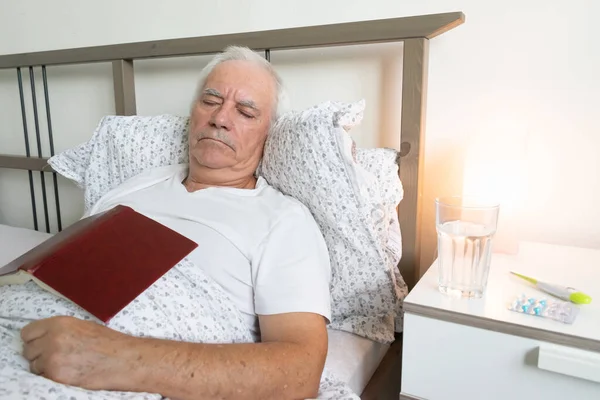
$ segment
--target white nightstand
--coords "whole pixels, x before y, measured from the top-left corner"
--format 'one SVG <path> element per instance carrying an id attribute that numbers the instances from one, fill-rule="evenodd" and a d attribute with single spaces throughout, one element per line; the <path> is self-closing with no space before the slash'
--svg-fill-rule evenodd
<path id="1" fill-rule="evenodd" d="M 518 255 L 493 254 L 487 291 L 483 299 L 454 299 L 439 293 L 437 289 L 437 263 L 431 267 L 405 299 L 401 399 L 451 400 L 456 399 L 544 399 L 564 399 L 585 400 L 600 399 L 600 251 L 596 250 L 532 243 L 521 243 Z M 593 299 L 591 304 L 580 306 L 580 313 L 572 326 L 553 321 L 509 311 L 507 307 L 512 296 L 523 294 L 549 297 L 508 273 L 512 270 L 543 280 L 575 287 L 589 294 Z"/>

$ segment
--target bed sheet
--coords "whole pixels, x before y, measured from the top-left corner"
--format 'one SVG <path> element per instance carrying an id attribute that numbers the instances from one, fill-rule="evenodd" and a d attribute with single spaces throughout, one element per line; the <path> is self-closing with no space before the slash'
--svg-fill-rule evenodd
<path id="1" fill-rule="evenodd" d="M 367 384 L 388 349 L 390 345 L 384 345 L 350 333 L 328 329 L 329 343 L 326 365 L 337 377 L 347 383 L 355 393 L 360 394 Z M 51 234 L 30 229 L 14 227 L 0 224 L 0 266 L 4 265 L 50 237 Z"/>
<path id="2" fill-rule="evenodd" d="M 325 367 L 332 371 L 337 377 L 345 382 L 356 393 L 360 395 L 364 389 L 380 363 L 390 346 L 386 344 L 379 343 L 363 337 L 347 332 L 329 329 L 329 347 Z"/>

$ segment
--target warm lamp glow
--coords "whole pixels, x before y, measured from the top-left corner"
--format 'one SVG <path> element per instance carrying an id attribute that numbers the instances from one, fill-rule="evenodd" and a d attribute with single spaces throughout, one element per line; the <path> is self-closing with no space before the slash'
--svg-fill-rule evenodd
<path id="1" fill-rule="evenodd" d="M 523 151 L 518 151 L 519 146 L 511 140 L 511 135 L 506 135 L 506 131 L 500 133 L 497 128 L 479 135 L 478 140 L 471 141 L 466 153 L 463 187 L 463 196 L 474 196 L 478 198 L 500 204 L 498 228 L 494 247 L 496 251 L 514 253 L 518 244 L 518 220 L 517 216 L 519 207 L 525 194 L 525 174 L 523 159 Z"/>
<path id="2" fill-rule="evenodd" d="M 466 159 L 463 184 L 463 196 L 474 196 L 493 203 L 500 203 L 502 213 L 512 213 L 523 191 L 519 181 L 520 163 L 513 160 L 495 160 L 491 158 L 481 159 L 475 157 Z"/>

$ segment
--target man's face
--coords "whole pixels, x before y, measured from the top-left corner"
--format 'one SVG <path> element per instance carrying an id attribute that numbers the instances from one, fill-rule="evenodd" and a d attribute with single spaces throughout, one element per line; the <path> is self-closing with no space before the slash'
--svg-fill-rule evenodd
<path id="1" fill-rule="evenodd" d="M 247 61 L 228 61 L 218 65 L 208 77 L 202 92 L 192 111 L 189 137 L 190 157 L 190 173 L 200 166 L 212 169 L 222 169 L 233 174 L 245 173 L 252 174 L 259 164 L 272 116 L 275 98 L 274 80 L 265 69 Z"/>

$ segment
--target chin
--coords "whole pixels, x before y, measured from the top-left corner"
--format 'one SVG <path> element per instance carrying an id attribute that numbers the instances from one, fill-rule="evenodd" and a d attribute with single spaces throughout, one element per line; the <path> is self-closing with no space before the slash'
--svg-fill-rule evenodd
<path id="1" fill-rule="evenodd" d="M 236 164 L 235 154 L 232 149 L 218 142 L 209 140 L 204 140 L 198 142 L 192 151 L 190 156 L 194 158 L 197 164 L 206 168 L 217 169 L 230 167 Z"/>
<path id="2" fill-rule="evenodd" d="M 213 169 L 218 169 L 227 168 L 235 165 L 235 161 L 229 157 L 227 157 L 222 154 L 214 154 L 214 152 L 207 153 L 203 153 L 191 155 L 197 164 L 203 167 Z"/>

